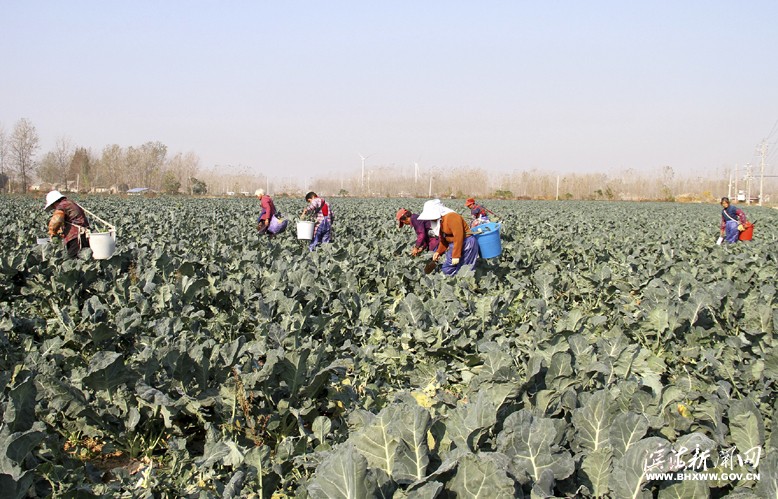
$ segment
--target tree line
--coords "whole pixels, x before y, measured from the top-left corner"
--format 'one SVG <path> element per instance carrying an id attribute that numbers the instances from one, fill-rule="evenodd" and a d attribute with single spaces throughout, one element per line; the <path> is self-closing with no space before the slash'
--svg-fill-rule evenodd
<path id="1" fill-rule="evenodd" d="M 173 194 L 206 195 L 251 195 L 259 186 L 278 196 L 301 196 L 310 189 L 324 195 L 379 197 L 483 197 L 513 199 L 560 199 L 713 201 L 720 197 L 746 188 L 748 179 L 733 179 L 731 168 L 723 166 L 711 176 L 678 175 L 671 166 L 663 166 L 651 171 L 628 169 L 615 173 L 574 173 L 560 174 L 533 169 L 506 173 L 494 173 L 481 168 L 398 168 L 394 165 L 370 167 L 363 173 L 355 168 L 348 173 L 329 174 L 301 181 L 294 177 L 272 178 L 243 169 L 236 172 L 217 167 L 203 169 L 198 155 L 193 152 L 169 154 L 166 144 L 152 141 L 136 146 L 107 145 L 98 152 L 74 145 L 67 137 L 58 139 L 53 149 L 40 155 L 39 135 L 31 121 L 23 117 L 8 133 L 0 124 L 0 192 L 24 192 L 54 188 L 67 191 L 123 193 L 134 187 L 145 187 L 152 191 Z M 764 183 L 768 193 L 776 189 L 772 177 Z"/>
<path id="2" fill-rule="evenodd" d="M 26 192 L 33 190 L 54 188 L 69 191 L 92 192 L 125 192 L 131 187 L 144 187 L 154 191 L 169 193 L 207 194 L 207 182 L 198 177 L 201 170 L 199 157 L 193 152 L 179 153 L 169 156 L 167 146 L 159 142 L 150 142 L 137 146 L 122 147 L 116 144 L 108 145 L 97 153 L 88 148 L 76 146 L 67 138 L 58 139 L 53 149 L 44 153 L 39 158 L 40 142 L 36 128 L 27 118 L 18 121 L 9 133 L 0 126 L 0 191 L 5 192 Z"/>

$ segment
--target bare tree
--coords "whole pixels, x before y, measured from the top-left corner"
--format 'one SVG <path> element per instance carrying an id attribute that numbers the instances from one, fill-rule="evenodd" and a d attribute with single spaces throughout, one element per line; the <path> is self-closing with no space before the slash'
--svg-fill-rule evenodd
<path id="1" fill-rule="evenodd" d="M 57 141 L 54 149 L 44 155 L 39 166 L 38 175 L 42 181 L 53 184 L 59 184 L 61 188 L 66 188 L 69 177 L 69 171 L 74 151 L 69 138 L 61 137 Z"/>
<path id="2" fill-rule="evenodd" d="M 74 152 L 73 146 L 69 138 L 65 137 L 62 137 L 57 140 L 53 153 L 54 165 L 60 173 L 57 182 L 66 187 L 68 179 L 67 177 L 68 171 Z"/>
<path id="3" fill-rule="evenodd" d="M 112 185 L 104 187 L 117 187 L 121 184 L 126 184 L 129 180 L 129 176 L 126 170 L 126 154 L 119 145 L 113 144 L 103 148 L 101 157 L 99 163 L 102 177 L 109 180 Z"/>
<path id="4" fill-rule="evenodd" d="M 161 185 L 161 175 L 167 152 L 167 146 L 159 142 L 148 142 L 140 147 L 141 156 L 140 169 L 142 183 L 147 187 L 159 189 Z"/>
<path id="5" fill-rule="evenodd" d="M 193 151 L 186 153 L 178 153 L 169 160 L 166 165 L 167 172 L 172 172 L 181 186 L 183 186 L 188 194 L 192 194 L 193 184 L 191 179 L 198 175 L 200 164 L 200 159 Z"/>
<path id="6" fill-rule="evenodd" d="M 35 173 L 35 164 L 34 157 L 39 147 L 39 138 L 35 127 L 28 119 L 22 118 L 16 124 L 9 144 L 10 158 L 10 164 L 18 176 L 22 192 L 27 192 L 28 186 L 28 181 Z"/>
<path id="7" fill-rule="evenodd" d="M 39 164 L 38 175 L 41 181 L 52 185 L 57 183 L 60 178 L 60 172 L 56 164 L 56 157 L 54 151 L 50 151 L 45 153 Z"/>
<path id="8" fill-rule="evenodd" d="M 6 188 L 9 182 L 9 177 L 7 173 L 8 149 L 8 142 L 4 126 L 0 125 L 0 192 L 6 192 Z"/>

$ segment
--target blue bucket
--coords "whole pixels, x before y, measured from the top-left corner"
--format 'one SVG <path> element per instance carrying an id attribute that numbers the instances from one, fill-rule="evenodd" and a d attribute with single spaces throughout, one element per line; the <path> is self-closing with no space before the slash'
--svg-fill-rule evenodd
<path id="1" fill-rule="evenodd" d="M 499 256 L 502 251 L 500 236 L 501 223 L 490 222 L 490 223 L 481 224 L 471 229 L 472 233 L 478 242 L 481 258 L 491 258 Z"/>

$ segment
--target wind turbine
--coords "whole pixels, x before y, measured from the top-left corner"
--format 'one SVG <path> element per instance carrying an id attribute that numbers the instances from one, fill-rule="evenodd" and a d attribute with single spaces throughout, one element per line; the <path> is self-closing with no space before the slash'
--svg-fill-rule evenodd
<path id="1" fill-rule="evenodd" d="M 362 188 L 364 188 L 365 180 L 365 160 L 372 156 L 372 154 L 368 155 L 369 156 L 364 156 L 360 153 L 358 153 L 361 160 L 362 171 L 361 172 L 361 184 Z"/>

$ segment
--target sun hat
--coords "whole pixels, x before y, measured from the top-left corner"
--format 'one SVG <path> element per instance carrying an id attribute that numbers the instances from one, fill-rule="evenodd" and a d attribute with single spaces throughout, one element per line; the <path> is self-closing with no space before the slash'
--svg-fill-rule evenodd
<path id="1" fill-rule="evenodd" d="M 259 197 L 264 195 L 264 190 L 260 188 L 260 189 L 255 190 L 255 196 Z"/>
<path id="2" fill-rule="evenodd" d="M 396 219 L 398 223 L 398 227 L 402 227 L 402 224 L 401 219 L 405 217 L 405 216 L 409 216 L 411 213 L 410 211 L 404 208 L 402 208 L 397 211 L 396 215 Z"/>
<path id="3" fill-rule="evenodd" d="M 57 190 L 53 190 L 46 194 L 46 197 L 44 210 L 48 210 L 58 201 L 65 197 L 62 193 Z"/>
<path id="4" fill-rule="evenodd" d="M 473 198 L 468 198 L 465 203 L 465 206 L 470 206 L 470 205 L 475 203 L 475 199 Z"/>
<path id="5" fill-rule="evenodd" d="M 424 203 L 422 212 L 418 216 L 418 220 L 436 220 L 449 213 L 454 211 L 444 206 L 439 199 L 432 199 L 434 200 L 429 200 Z"/>

